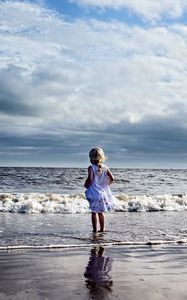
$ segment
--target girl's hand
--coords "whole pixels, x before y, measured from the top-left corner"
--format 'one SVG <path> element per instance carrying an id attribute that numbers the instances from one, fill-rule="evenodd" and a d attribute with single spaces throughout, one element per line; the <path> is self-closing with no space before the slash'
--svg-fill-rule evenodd
<path id="1" fill-rule="evenodd" d="M 112 173 L 109 169 L 107 169 L 107 173 L 108 177 L 107 175 L 107 181 L 109 185 L 111 185 L 114 179 L 114 177 Z"/>
<path id="2" fill-rule="evenodd" d="M 107 181 L 108 185 L 112 184 L 110 182 L 110 178 L 111 177 L 107 176 Z"/>

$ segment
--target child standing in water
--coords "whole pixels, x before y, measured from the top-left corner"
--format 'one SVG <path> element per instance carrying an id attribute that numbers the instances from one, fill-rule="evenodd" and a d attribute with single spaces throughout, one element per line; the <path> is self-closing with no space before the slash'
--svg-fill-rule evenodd
<path id="1" fill-rule="evenodd" d="M 97 222 L 99 218 L 100 232 L 105 232 L 105 219 L 104 212 L 111 210 L 114 203 L 114 198 L 110 190 L 109 185 L 113 182 L 114 178 L 110 170 L 103 163 L 105 160 L 105 156 L 103 150 L 100 148 L 92 148 L 89 154 L 90 161 L 92 165 L 88 167 L 88 176 L 86 180 L 84 185 L 86 188 L 86 197 L 89 202 L 90 207 L 92 214 L 92 220 L 93 232 L 97 232 Z"/>

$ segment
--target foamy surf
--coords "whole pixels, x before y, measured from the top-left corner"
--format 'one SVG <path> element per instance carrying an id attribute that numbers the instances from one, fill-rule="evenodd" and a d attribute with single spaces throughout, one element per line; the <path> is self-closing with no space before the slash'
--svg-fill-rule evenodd
<path id="1" fill-rule="evenodd" d="M 102 242 L 98 243 L 82 244 L 67 244 L 47 245 L 14 245 L 0 246 L 0 251 L 17 250 L 27 250 L 31 249 L 35 250 L 60 249 L 79 248 L 87 248 L 101 246 L 105 247 L 118 246 L 133 246 L 137 247 L 146 246 L 163 245 L 178 244 L 187 244 L 187 239 L 181 239 L 179 240 L 156 240 L 145 242 L 132 242 L 128 241 L 114 242 Z"/>
<path id="2" fill-rule="evenodd" d="M 70 214 L 83 213 L 89 213 L 89 206 L 84 194 L 71 194 L 39 193 L 0 193 L 0 212 L 23 213 L 31 214 L 36 213 Z M 172 195 L 168 194 L 162 195 L 139 195 L 132 196 L 134 195 L 119 194 L 121 195 L 116 195 L 116 202 L 114 208 L 114 212 L 142 212 L 165 211 L 187 211 L 187 194 L 181 195 Z"/>

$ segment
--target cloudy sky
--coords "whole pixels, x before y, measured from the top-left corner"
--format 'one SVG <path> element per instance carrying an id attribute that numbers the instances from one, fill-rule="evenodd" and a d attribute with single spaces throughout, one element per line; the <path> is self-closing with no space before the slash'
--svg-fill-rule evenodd
<path id="1" fill-rule="evenodd" d="M 108 158 L 107 165 L 126 167 L 183 168 L 187 166 L 187 0 L 141 0 L 141 6 L 139 0 L 52 0 L 36 1 L 0 0 L 0 165 L 33 166 L 88 166 L 88 151 L 95 146 L 103 147 Z"/>

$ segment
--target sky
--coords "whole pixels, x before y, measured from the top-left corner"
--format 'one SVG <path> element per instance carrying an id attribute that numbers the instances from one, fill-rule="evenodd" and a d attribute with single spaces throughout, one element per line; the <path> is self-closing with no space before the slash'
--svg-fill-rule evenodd
<path id="1" fill-rule="evenodd" d="M 91 148 L 100 146 L 104 149 L 107 159 L 106 164 L 112 167 L 135 168 L 187 168 L 187 0 L 141 0 L 141 6 L 139 0 L 50 0 L 36 1 L 0 0 L 0 166 L 38 166 L 61 167 L 85 167 L 89 164 L 88 153 Z"/>

